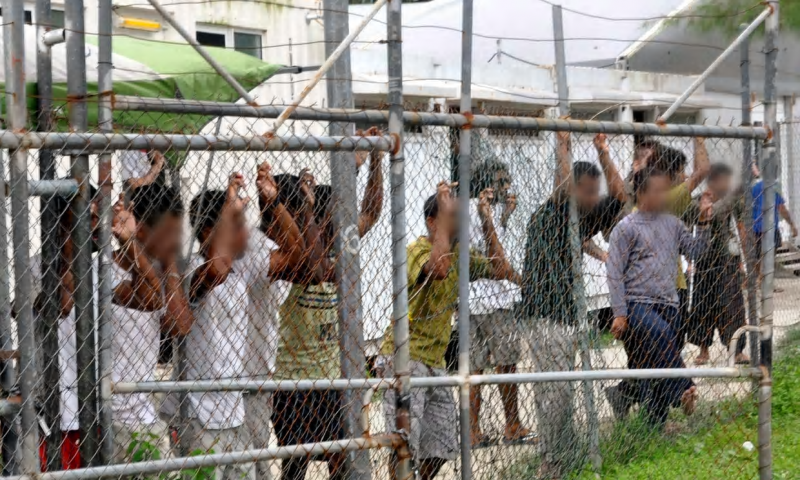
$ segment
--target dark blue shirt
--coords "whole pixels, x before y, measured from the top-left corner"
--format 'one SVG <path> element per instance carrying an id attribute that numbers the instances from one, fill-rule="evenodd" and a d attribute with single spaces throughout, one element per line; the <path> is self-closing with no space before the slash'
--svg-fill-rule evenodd
<path id="1" fill-rule="evenodd" d="M 753 218 L 754 220 L 754 232 L 758 235 L 762 235 L 762 224 L 763 192 L 763 181 L 759 180 L 752 186 L 752 194 L 754 202 Z M 774 212 L 775 222 L 774 224 L 777 231 L 779 223 L 779 212 L 778 207 L 784 205 L 785 201 L 781 195 L 776 190 L 775 205 L 775 214 Z"/>

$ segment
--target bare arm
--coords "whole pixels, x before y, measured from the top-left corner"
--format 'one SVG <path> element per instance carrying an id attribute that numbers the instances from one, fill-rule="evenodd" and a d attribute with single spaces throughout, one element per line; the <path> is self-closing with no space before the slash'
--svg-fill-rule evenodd
<path id="1" fill-rule="evenodd" d="M 452 208 L 454 208 L 454 200 L 452 197 L 450 186 L 447 182 L 440 182 L 437 188 L 437 192 L 438 214 L 435 220 L 434 227 L 429 233 L 429 237 L 432 247 L 430 259 L 426 262 L 421 271 L 421 276 L 427 278 L 431 278 L 435 280 L 441 280 L 447 277 L 450 271 L 452 260 L 452 238 L 450 237 Z"/>
<path id="2" fill-rule="evenodd" d="M 146 175 L 140 178 L 131 178 L 127 180 L 128 187 L 132 190 L 143 186 L 152 184 L 157 178 L 163 168 L 164 162 L 164 157 L 162 153 L 156 151 L 154 154 L 154 162 Z"/>
<path id="3" fill-rule="evenodd" d="M 693 171 L 690 177 L 686 181 L 689 193 L 690 192 L 694 191 L 706 178 L 710 170 L 710 162 L 704 139 L 697 136 L 694 141 L 695 148 L 694 163 Z"/>
<path id="4" fill-rule="evenodd" d="M 165 289 L 166 310 L 162 320 L 161 328 L 163 332 L 174 335 L 181 336 L 188 335 L 194 322 L 194 318 L 190 306 L 188 299 L 183 288 L 182 276 L 180 275 L 175 261 L 170 261 L 165 267 L 164 271 L 165 279 L 164 283 Z"/>
<path id="5" fill-rule="evenodd" d="M 792 237 L 797 237 L 798 233 L 797 228 L 789 211 L 785 204 L 782 204 L 777 207 L 781 218 L 787 222 L 790 226 L 792 234 Z"/>
<path id="6" fill-rule="evenodd" d="M 584 241 L 583 246 L 583 251 L 588 255 L 604 263 L 608 260 L 609 254 L 597 245 L 592 239 Z"/>
<path id="7" fill-rule="evenodd" d="M 362 237 L 374 227 L 380 216 L 384 200 L 383 181 L 382 167 L 381 164 L 382 154 L 378 152 L 370 152 L 369 165 L 369 175 L 358 219 L 358 223 L 359 235 Z M 373 127 L 367 133 L 367 135 L 379 135 L 377 128 Z"/>
<path id="8" fill-rule="evenodd" d="M 620 174 L 618 169 L 611 159 L 608 145 L 606 135 L 601 133 L 595 136 L 594 144 L 598 152 L 598 156 L 600 164 L 607 182 L 609 195 L 623 203 L 627 201 L 627 197 L 625 189 L 625 184 Z"/>
<path id="9" fill-rule="evenodd" d="M 483 233 L 487 248 L 487 255 L 492 267 L 492 278 L 499 280 L 509 280 L 515 283 L 521 283 L 521 279 L 514 271 L 507 259 L 503 248 L 497 236 L 492 217 L 491 202 L 493 195 L 492 189 L 485 189 L 480 195 L 478 210 L 482 226 Z"/>
<path id="10" fill-rule="evenodd" d="M 134 238 L 137 227 L 133 214 L 123 203 L 121 198 L 114 207 L 114 216 L 112 224 L 112 231 L 122 247 L 115 255 L 115 261 L 124 268 L 130 271 L 132 277 L 130 281 L 124 282 L 115 288 L 114 297 L 115 303 L 130 308 L 146 311 L 151 311 L 163 308 L 163 302 L 160 278 L 152 263 L 145 253 L 143 248 Z"/>
<path id="11" fill-rule="evenodd" d="M 557 162 L 554 187 L 553 191 L 554 195 L 558 195 L 570 192 L 571 184 L 570 174 L 571 170 L 570 153 L 570 137 L 568 132 L 557 132 L 556 160 Z"/>

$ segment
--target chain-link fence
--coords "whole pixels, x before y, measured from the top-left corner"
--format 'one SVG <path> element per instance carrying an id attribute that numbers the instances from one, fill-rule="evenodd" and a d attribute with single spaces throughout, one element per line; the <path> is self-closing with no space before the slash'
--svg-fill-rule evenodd
<path id="1" fill-rule="evenodd" d="M 443 113 L 447 105 L 405 105 L 394 95 L 389 111 L 298 108 L 279 130 L 271 127 L 285 107 L 233 105 L 225 93 L 202 100 L 113 94 L 111 84 L 97 85 L 98 96 L 87 98 L 85 68 L 56 104 L 68 107 L 70 129 L 59 128 L 58 108 L 41 112 L 35 133 L 26 108 L 25 75 L 6 79 L 8 129 L 0 133 L 4 157 L 0 272 L 3 462 L 4 475 L 39 479 L 118 478 L 266 479 L 339 478 L 595 478 L 604 462 L 622 464 L 660 456 L 679 463 L 680 438 L 696 439 L 689 455 L 713 449 L 697 478 L 750 478 L 771 468 L 770 409 L 772 316 L 779 327 L 793 308 L 790 295 L 773 307 L 773 276 L 786 290 L 774 266 L 783 196 L 774 196 L 777 164 L 773 140 L 766 128 L 584 121 L 525 116 Z M 24 47 L 21 7 L 10 7 L 5 57 L 18 59 Z M 85 47 L 78 27 L 66 50 L 80 57 Z M 98 126 L 88 124 L 85 108 L 99 107 Z M 110 77 L 111 53 L 101 45 L 101 61 Z M 777 256 L 784 266 L 795 263 L 792 250 Z M 680 479 L 679 464 L 676 470 L 649 474 Z M 394 78 L 392 94 L 403 93 L 400 79 Z"/>

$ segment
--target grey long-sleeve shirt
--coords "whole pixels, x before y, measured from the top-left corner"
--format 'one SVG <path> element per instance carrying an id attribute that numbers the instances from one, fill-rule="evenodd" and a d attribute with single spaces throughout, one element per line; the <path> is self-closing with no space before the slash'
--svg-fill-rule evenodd
<path id="1" fill-rule="evenodd" d="M 707 243 L 706 228 L 698 227 L 696 239 L 682 221 L 673 215 L 648 213 L 638 211 L 629 215 L 620 222 L 611 234 L 607 266 L 609 290 L 614 317 L 627 316 L 627 303 L 632 302 L 678 306 L 678 295 L 676 287 L 677 271 L 675 267 L 680 253 L 693 258 L 702 252 Z"/>

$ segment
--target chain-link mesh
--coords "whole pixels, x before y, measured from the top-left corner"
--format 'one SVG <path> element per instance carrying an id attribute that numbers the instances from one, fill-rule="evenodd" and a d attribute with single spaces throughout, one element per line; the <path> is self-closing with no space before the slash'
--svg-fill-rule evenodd
<path id="1" fill-rule="evenodd" d="M 43 472 L 106 464 L 149 465 L 141 471 L 118 471 L 146 478 L 361 478 L 352 450 L 409 444 L 414 468 L 422 478 L 454 478 L 461 472 L 460 443 L 470 441 L 473 478 L 558 478 L 592 476 L 602 462 L 624 465 L 682 448 L 722 450 L 696 473 L 712 478 L 753 476 L 757 468 L 755 424 L 749 421 L 756 409 L 750 370 L 727 367 L 756 365 L 741 326 L 758 324 L 745 277 L 758 275 L 758 266 L 745 258 L 762 258 L 758 184 L 743 184 L 742 154 L 752 140 L 549 132 L 531 129 L 472 129 L 472 182 L 458 184 L 459 128 L 409 125 L 403 135 L 409 312 L 411 396 L 399 401 L 393 387 L 395 346 L 392 320 L 392 228 L 389 150 L 393 141 L 383 125 L 356 124 L 357 133 L 380 148 L 361 144 L 354 155 L 323 152 L 327 121 L 289 121 L 280 134 L 288 147 L 274 151 L 199 149 L 104 150 L 111 155 L 112 244 L 100 245 L 101 195 L 92 186 L 88 210 L 78 212 L 65 194 L 28 200 L 30 298 L 13 297 L 15 314 L 29 307 L 34 313 L 38 379 L 35 394 Z M 235 135 L 258 136 L 270 128 L 266 120 L 118 111 L 117 125 L 142 125 L 141 134 L 205 134 L 210 145 Z M 459 319 L 457 207 L 453 194 L 469 193 L 470 247 L 469 319 Z M 464 396 L 459 394 L 457 322 L 470 321 L 469 371 L 484 378 Z M 371 478 L 391 478 L 395 456 L 390 450 L 372 449 L 365 454 Z M 56 178 L 69 178 L 70 155 L 89 154 L 94 179 L 100 162 L 97 150 L 53 150 Z M 331 175 L 331 161 L 348 162 L 357 190 L 341 192 Z M 577 278 L 570 235 L 570 203 L 576 205 L 582 276 Z M 111 307 L 100 311 L 100 261 L 108 262 Z M 588 380 L 524 379 L 525 374 L 583 371 Z M 80 249 L 91 248 L 93 264 L 84 280 L 73 269 Z M 110 426 L 80 411 L 90 399 L 111 412 Z M 788 318 L 792 300 L 777 292 L 776 325 Z M 110 369 L 110 396 L 98 389 L 88 395 L 103 367 Z M 643 368 L 647 374 L 589 379 L 592 373 Z M 90 247 L 74 242 L 82 220 L 91 222 Z M 87 448 L 87 437 L 112 446 L 110 459 Z M 410 431 L 396 432 L 397 409 L 409 409 Z M 34 150 L 27 151 L 29 179 L 39 179 Z M 660 379 L 655 370 L 705 368 Z M 288 146 L 318 135 L 319 149 Z M 89 281 L 90 304 L 80 305 L 80 284 Z M 90 365 L 77 352 L 97 344 Z M 472 430 L 463 436 L 458 423 L 468 413 Z M 19 426 L 4 422 L 5 444 Z M 102 338 L 100 320 L 109 321 L 109 339 Z M 11 292 L 21 276 L 6 276 Z M 647 475 L 670 477 L 670 472 L 649 470 Z M 334 380 L 353 380 L 348 390 Z M 756 230 L 744 229 L 748 215 Z"/>

